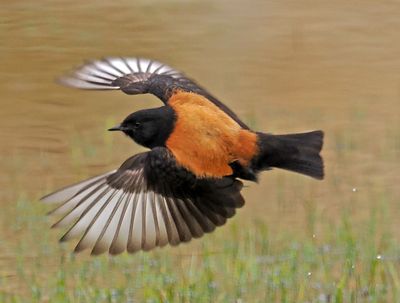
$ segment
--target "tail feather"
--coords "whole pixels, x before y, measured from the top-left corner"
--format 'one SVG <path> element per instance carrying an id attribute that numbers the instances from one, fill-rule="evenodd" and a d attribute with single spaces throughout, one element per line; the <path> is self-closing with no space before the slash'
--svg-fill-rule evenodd
<path id="1" fill-rule="evenodd" d="M 254 166 L 256 170 L 263 170 L 275 167 L 296 172 L 318 179 L 323 179 L 324 175 L 324 169 L 322 157 L 319 154 L 323 145 L 323 132 L 319 130 L 310 132 L 295 134 L 277 135 L 258 133 L 260 145 L 260 155 L 254 162 Z"/>

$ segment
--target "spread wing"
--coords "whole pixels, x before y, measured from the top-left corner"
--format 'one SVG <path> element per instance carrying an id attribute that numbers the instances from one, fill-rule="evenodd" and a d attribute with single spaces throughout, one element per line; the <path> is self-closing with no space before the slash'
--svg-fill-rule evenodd
<path id="1" fill-rule="evenodd" d="M 67 86 L 83 89 L 94 90 L 120 90 L 128 94 L 141 94 L 150 93 L 158 97 L 166 104 L 173 93 L 177 90 L 196 93 L 205 97 L 216 105 L 244 128 L 249 128 L 238 118 L 234 112 L 191 79 L 186 77 L 184 74 L 162 63 L 148 59 L 138 58 L 105 58 L 101 60 L 91 61 L 79 67 L 74 71 L 60 79 L 61 83 Z"/>
<path id="2" fill-rule="evenodd" d="M 141 250 L 149 250 L 169 244 L 174 245 L 189 241 L 193 238 L 198 238 L 224 224 L 226 220 L 235 214 L 235 208 L 243 206 L 244 201 L 240 193 L 242 183 L 229 177 L 217 180 L 195 180 L 193 176 L 182 168 L 177 167 L 171 154 L 164 148 L 158 148 L 149 152 L 138 154 L 130 158 L 117 170 L 92 178 L 62 189 L 42 198 L 43 202 L 52 203 L 63 202 L 50 213 L 63 216 L 53 227 L 70 227 L 61 239 L 62 242 L 77 237 L 81 237 L 74 251 L 80 251 L 88 248 L 92 248 L 92 254 L 100 254 L 107 251 L 111 254 L 118 254 L 126 250 L 131 253 Z"/>

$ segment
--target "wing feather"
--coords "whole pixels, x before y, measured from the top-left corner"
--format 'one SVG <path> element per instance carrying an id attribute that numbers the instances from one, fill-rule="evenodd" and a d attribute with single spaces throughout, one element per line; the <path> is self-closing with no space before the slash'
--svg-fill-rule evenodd
<path id="1" fill-rule="evenodd" d="M 103 232 L 108 226 L 113 216 L 113 210 L 118 202 L 119 198 L 116 198 L 117 191 L 113 190 L 115 191 L 110 191 L 110 195 L 105 197 L 104 198 L 104 202 L 102 205 L 100 201 L 95 206 L 99 205 L 99 209 L 97 211 L 94 206 L 90 213 L 87 213 L 81 220 L 82 229 L 78 231 L 80 235 L 84 230 L 84 233 L 77 245 L 75 249 L 77 252 L 94 246 L 100 238 Z M 89 221 L 92 216 L 91 222 Z M 122 195 L 122 192 L 118 193 Z M 78 229 L 80 227 L 75 227 Z"/>
<path id="2" fill-rule="evenodd" d="M 132 208 L 134 207 L 133 203 L 130 203 L 130 198 L 131 200 L 132 193 L 128 193 L 125 199 L 124 204 L 117 230 L 112 241 L 111 246 L 109 252 L 114 255 L 122 253 L 126 249 L 128 241 L 129 233 L 130 228 L 132 220 Z"/>
<path id="3" fill-rule="evenodd" d="M 79 217 L 75 223 L 71 227 L 64 235 L 60 240 L 62 241 L 66 241 L 79 236 L 80 234 L 84 233 L 87 229 L 92 223 L 96 215 L 102 207 L 107 201 L 107 199 L 111 196 L 112 192 L 109 188 L 105 188 L 93 199 L 87 200 L 80 205 L 87 206 L 86 208 L 82 207 L 76 209 L 75 215 Z"/>
<path id="4" fill-rule="evenodd" d="M 90 209 L 91 205 L 94 205 L 93 201 L 95 201 L 103 193 L 99 190 L 103 189 L 104 192 L 108 188 L 104 188 L 105 181 L 95 187 L 90 189 L 88 193 L 84 192 L 80 193 L 75 197 L 72 197 L 71 200 L 68 200 L 65 205 L 65 209 L 68 205 L 68 209 L 64 216 L 59 221 L 55 223 L 52 227 L 62 227 L 68 225 L 72 223 L 82 215 L 82 213 Z M 69 206 L 68 204 L 72 204 Z"/>
<path id="5" fill-rule="evenodd" d="M 90 249 L 94 256 L 108 251 L 111 254 L 119 254 L 126 250 L 131 253 L 141 250 L 146 251 L 169 244 L 174 245 L 197 238 L 223 224 L 234 213 L 236 196 L 241 197 L 239 187 L 235 187 L 232 181 L 223 187 L 217 187 L 215 181 L 209 181 L 204 188 L 206 195 L 201 195 L 202 189 L 198 191 L 189 187 L 182 187 L 184 180 L 178 182 L 168 179 L 149 177 L 149 163 L 160 163 L 160 161 L 152 161 L 148 160 L 153 151 L 136 155 L 129 159 L 117 170 L 81 182 L 44 197 L 47 203 L 63 202 L 50 214 L 63 216 L 52 226 L 57 227 L 65 227 L 70 226 L 60 240 L 65 241 L 75 238 L 80 237 L 74 252 Z M 166 161 L 174 160 L 169 155 L 162 164 L 162 169 L 165 169 Z M 151 167 L 151 173 L 157 173 L 157 168 Z M 228 203 L 224 205 L 225 197 L 229 197 Z M 176 174 L 181 178 L 183 174 Z"/>
<path id="6" fill-rule="evenodd" d="M 201 212 L 191 199 L 187 199 L 186 201 L 188 209 L 193 219 L 197 220 L 197 221 L 201 228 L 203 232 L 204 233 L 208 233 L 214 230 L 216 226 L 215 225 L 205 214 Z M 202 234 L 199 234 L 198 237 L 202 237 Z"/>
<path id="7" fill-rule="evenodd" d="M 187 242 L 191 240 L 191 234 L 189 229 L 178 208 L 175 201 L 171 198 L 167 196 L 166 199 L 166 203 L 172 217 L 173 222 L 174 222 L 179 236 L 179 240 L 182 242 Z"/>
<path id="8" fill-rule="evenodd" d="M 157 244 L 158 246 L 162 247 L 168 244 L 168 234 L 167 227 L 168 217 L 166 217 L 165 213 L 164 215 L 162 210 L 163 198 L 159 195 L 155 195 L 155 213 L 157 220 L 158 233 Z"/>
<path id="9" fill-rule="evenodd" d="M 157 223 L 158 223 L 155 219 L 153 206 L 155 202 L 154 199 L 155 194 L 153 194 L 149 202 L 145 204 L 145 223 L 144 225 L 145 235 L 142 248 L 146 251 L 150 250 L 156 247 L 157 243 Z"/>
<path id="10" fill-rule="evenodd" d="M 164 221 L 165 221 L 166 229 L 168 237 L 169 244 L 174 245 L 172 246 L 177 245 L 180 243 L 180 239 L 178 230 L 170 209 L 168 205 L 168 202 L 166 197 L 161 197 L 161 201 L 160 205 L 162 210 Z"/>
<path id="11" fill-rule="evenodd" d="M 42 201 L 46 203 L 58 203 L 67 200 L 75 195 L 80 191 L 97 182 L 99 182 L 106 177 L 114 173 L 117 170 L 113 170 L 113 171 L 94 177 L 85 180 L 66 187 L 62 188 L 55 192 L 48 194 L 41 198 L 41 202 Z"/>
<path id="12" fill-rule="evenodd" d="M 166 104 L 167 104 L 172 94 L 178 90 L 188 92 L 192 92 L 203 96 L 216 105 L 240 125 L 247 130 L 248 126 L 240 120 L 234 112 L 194 81 L 187 77 L 180 71 L 160 62 L 143 58 L 108 57 L 100 60 L 89 61 L 72 72 L 60 78 L 60 83 L 67 86 L 87 90 L 120 90 L 127 94 L 141 94 L 150 93 L 158 97 Z"/>
<path id="13" fill-rule="evenodd" d="M 127 249 L 129 253 L 133 253 L 140 250 L 142 246 L 143 236 L 143 228 L 144 214 L 143 210 L 145 206 L 144 203 L 144 198 L 145 196 L 143 192 L 140 192 L 136 197 L 135 207 L 134 212 L 132 216 L 133 220 L 131 224 L 130 237 L 129 237 Z"/>
<path id="14" fill-rule="evenodd" d="M 190 211 L 189 212 L 188 204 L 191 203 L 187 200 L 183 200 L 179 198 L 180 199 L 176 199 L 176 203 L 177 207 L 189 230 L 191 235 L 196 238 L 200 237 L 204 234 L 203 230 L 201 226 L 198 222 L 195 216 L 194 217 Z"/>
<path id="15" fill-rule="evenodd" d="M 92 250 L 92 254 L 97 255 L 106 252 L 110 247 L 112 243 L 114 236 L 117 232 L 119 226 L 119 222 L 121 218 L 123 218 L 122 214 L 124 207 L 124 203 L 123 203 L 126 193 L 124 192 L 119 192 L 118 200 L 115 200 L 114 206 L 110 214 L 109 218 L 105 218 L 106 222 Z"/>

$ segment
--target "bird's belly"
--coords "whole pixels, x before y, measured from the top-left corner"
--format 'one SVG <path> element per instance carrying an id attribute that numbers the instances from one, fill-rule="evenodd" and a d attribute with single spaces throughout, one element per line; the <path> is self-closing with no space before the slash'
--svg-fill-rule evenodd
<path id="1" fill-rule="evenodd" d="M 198 177 L 221 177 L 233 174 L 232 168 L 228 164 L 236 160 L 246 165 L 257 152 L 257 139 L 256 134 L 250 131 L 242 129 L 236 122 L 216 106 L 205 98 L 196 94 L 190 93 L 178 93 L 170 99 L 169 104 L 175 110 L 177 117 L 174 129 L 166 144 L 176 158 L 177 162 L 192 172 Z"/>

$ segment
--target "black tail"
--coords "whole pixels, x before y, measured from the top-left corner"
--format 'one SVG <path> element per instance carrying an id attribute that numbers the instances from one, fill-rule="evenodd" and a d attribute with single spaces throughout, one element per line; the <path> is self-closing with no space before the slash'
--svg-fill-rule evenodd
<path id="1" fill-rule="evenodd" d="M 319 153 L 320 153 L 323 143 L 323 132 L 319 130 L 306 133 L 279 135 L 266 134 L 262 133 L 258 133 L 260 145 L 260 153 L 253 163 L 255 170 L 261 170 L 276 167 L 304 174 L 317 179 L 323 179 L 324 173 L 323 161 Z"/>

